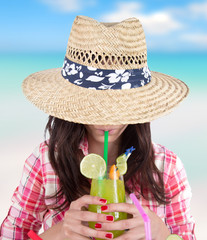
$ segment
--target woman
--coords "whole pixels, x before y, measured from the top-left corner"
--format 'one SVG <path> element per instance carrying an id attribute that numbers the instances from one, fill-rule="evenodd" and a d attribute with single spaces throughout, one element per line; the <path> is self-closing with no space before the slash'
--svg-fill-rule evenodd
<path id="1" fill-rule="evenodd" d="M 89 195 L 90 183 L 80 172 L 80 160 L 89 153 L 103 155 L 104 131 L 109 131 L 109 143 L 108 160 L 111 164 L 127 148 L 134 146 L 136 150 L 132 154 L 128 161 L 128 170 L 125 176 L 125 184 L 127 193 L 135 192 L 151 221 L 152 239 L 164 240 L 172 234 L 177 234 L 185 240 L 195 239 L 194 230 L 194 222 L 189 212 L 191 193 L 183 165 L 178 157 L 166 148 L 151 142 L 150 121 L 171 112 L 188 94 L 188 87 L 179 80 L 161 73 L 150 72 L 147 65 L 147 51 L 143 29 L 138 19 L 132 18 L 119 23 L 100 23 L 88 17 L 77 16 L 73 24 L 62 69 L 52 69 L 32 74 L 24 80 L 23 87 L 24 93 L 29 100 L 42 110 L 50 115 L 46 129 L 50 135 L 49 140 L 39 145 L 34 152 L 26 161 L 21 182 L 13 196 L 13 203 L 8 214 L 1 227 L 1 239 L 28 239 L 27 234 L 31 228 L 36 234 L 43 225 L 44 232 L 40 236 L 44 239 L 86 239 L 93 238 L 112 239 L 113 235 L 110 230 L 127 230 L 124 234 L 115 239 L 145 239 L 145 233 L 144 224 L 140 215 L 135 206 L 130 203 L 107 204 L 107 200 Z M 105 214 L 98 214 L 85 211 L 89 204 L 98 204 L 104 206 L 103 211 L 108 212 L 120 211 L 130 214 L 131 218 L 114 222 L 113 216 Z M 96 222 L 96 229 L 92 229 L 87 226 L 88 221 Z"/>

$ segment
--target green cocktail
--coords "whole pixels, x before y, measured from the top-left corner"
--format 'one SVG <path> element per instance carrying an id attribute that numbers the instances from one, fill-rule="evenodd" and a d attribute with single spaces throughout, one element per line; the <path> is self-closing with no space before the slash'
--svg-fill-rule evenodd
<path id="1" fill-rule="evenodd" d="M 108 145 L 108 131 L 105 131 L 104 136 L 104 159 L 99 155 L 91 153 L 85 156 L 82 160 L 80 164 L 80 170 L 83 175 L 88 178 L 92 179 L 91 186 L 90 195 L 94 196 L 98 196 L 107 200 L 107 204 L 114 203 L 125 203 L 125 189 L 123 177 L 127 170 L 127 160 L 131 154 L 135 149 L 132 147 L 126 150 L 126 152 L 118 157 L 115 164 L 109 167 L 107 163 Z M 121 212 L 102 212 L 108 215 L 113 215 L 115 221 L 127 219 L 127 213 Z M 101 205 L 89 205 L 88 211 L 99 213 L 102 213 L 101 209 Z M 124 233 L 124 230 L 114 230 L 112 231 L 114 239 Z M 89 222 L 89 227 L 95 229 L 96 222 Z M 96 240 L 101 240 L 100 238 Z"/>
<path id="2" fill-rule="evenodd" d="M 110 179 L 112 178 L 108 176 L 102 179 L 92 179 L 90 194 L 90 195 L 94 196 L 98 196 L 107 200 L 107 204 L 112 203 L 121 203 L 125 202 L 125 189 L 124 185 L 123 176 L 118 176 L 113 179 Z M 115 216 L 114 217 L 114 221 L 122 220 L 127 218 L 127 213 L 121 212 L 108 212 L 104 214 Z M 89 205 L 89 211 L 94 212 L 101 213 L 101 206 L 99 205 Z M 110 232 L 114 233 L 113 234 L 114 238 L 120 236 L 125 231 L 115 230 Z M 92 228 L 95 228 L 95 222 L 89 222 L 89 226 Z"/>

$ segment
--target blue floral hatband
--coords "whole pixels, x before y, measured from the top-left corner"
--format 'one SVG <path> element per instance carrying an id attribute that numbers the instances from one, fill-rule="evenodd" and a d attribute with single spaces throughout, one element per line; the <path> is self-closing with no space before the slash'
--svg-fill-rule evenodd
<path id="1" fill-rule="evenodd" d="M 71 61 L 65 57 L 63 67 L 61 72 L 63 77 L 73 84 L 86 88 L 101 90 L 112 89 L 128 89 L 141 87 L 147 84 L 151 81 L 151 74 L 148 66 L 140 69 L 133 69 L 125 70 L 127 69 L 117 70 L 113 70 L 99 69 L 79 64 Z"/>

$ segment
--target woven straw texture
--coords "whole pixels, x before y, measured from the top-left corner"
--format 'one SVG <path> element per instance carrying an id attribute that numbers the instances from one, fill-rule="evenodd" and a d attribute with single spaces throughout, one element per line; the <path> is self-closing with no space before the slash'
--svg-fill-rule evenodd
<path id="1" fill-rule="evenodd" d="M 151 82 L 142 87 L 122 90 L 99 90 L 83 88 L 73 84 L 64 79 L 61 74 L 61 68 L 42 71 L 32 74 L 25 79 L 22 86 L 24 94 L 35 105 L 46 113 L 53 116 L 69 121 L 86 124 L 108 125 L 131 124 L 149 122 L 170 112 L 187 96 L 189 90 L 185 83 L 173 77 L 157 72 L 151 72 L 152 75 Z M 105 24 L 99 23 L 93 19 L 81 16 L 76 18 L 73 25 L 69 39 L 66 54 L 69 59 L 84 65 L 101 68 L 110 69 L 128 69 L 139 68 L 146 66 L 147 60 L 146 45 L 144 35 L 140 22 L 136 19 L 129 19 L 117 24 Z M 80 59 L 76 58 L 77 54 L 71 54 L 71 48 L 79 53 Z M 123 56 L 131 58 L 132 62 L 123 60 Z M 134 59 L 141 57 L 141 64 Z M 101 58 L 97 56 L 110 56 L 107 59 Z M 88 52 L 89 58 L 85 57 Z M 96 58 L 91 57 L 94 53 Z M 91 60 L 90 64 L 87 60 Z"/>
<path id="2" fill-rule="evenodd" d="M 105 69 L 131 69 L 142 68 L 147 65 L 147 51 L 145 39 L 145 35 L 141 24 L 138 19 L 132 18 L 116 24 L 110 24 L 100 23 L 93 19 L 86 17 L 80 16 L 76 18 L 72 27 L 70 36 L 68 41 L 68 45 L 66 53 L 66 57 L 72 61 L 79 63 L 83 65 L 89 65 L 96 68 Z"/>

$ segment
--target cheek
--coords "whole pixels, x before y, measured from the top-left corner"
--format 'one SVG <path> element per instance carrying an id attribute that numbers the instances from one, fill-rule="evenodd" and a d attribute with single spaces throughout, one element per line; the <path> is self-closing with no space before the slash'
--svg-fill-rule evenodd
<path id="1" fill-rule="evenodd" d="M 116 130 L 114 134 L 110 135 L 109 136 L 109 142 L 112 142 L 117 140 L 121 135 L 124 131 L 126 129 L 127 125 L 125 126 L 123 126 Z"/>
<path id="2" fill-rule="evenodd" d="M 124 126 L 120 127 L 119 132 L 118 130 L 120 136 L 123 132 L 124 132 L 128 125 L 122 125 Z"/>

